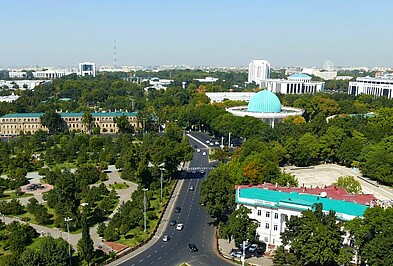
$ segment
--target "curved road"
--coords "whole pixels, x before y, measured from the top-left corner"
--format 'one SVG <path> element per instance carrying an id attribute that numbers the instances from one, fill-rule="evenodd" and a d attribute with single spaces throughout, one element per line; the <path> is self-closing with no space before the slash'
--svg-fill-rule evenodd
<path id="1" fill-rule="evenodd" d="M 178 223 L 183 223 L 184 227 L 182 231 L 176 231 L 175 227 L 168 224 L 163 231 L 163 235 L 170 235 L 172 238 L 167 242 L 163 242 L 161 238 L 148 249 L 133 257 L 124 262 L 120 262 L 116 265 L 128 266 L 145 265 L 179 265 L 182 263 L 187 263 L 191 265 L 233 265 L 232 263 L 221 258 L 214 251 L 214 247 L 215 243 L 214 236 L 215 229 L 212 223 L 215 220 L 207 214 L 204 207 L 199 205 L 200 198 L 199 191 L 202 182 L 215 164 L 208 161 L 208 150 L 205 145 L 190 138 L 191 145 L 197 145 L 201 152 L 194 152 L 194 157 L 189 166 L 189 170 L 182 181 L 177 185 L 182 186 L 175 205 L 167 209 L 172 212 L 169 216 L 169 220 L 175 219 Z M 199 252 L 190 252 L 188 248 L 188 243 L 194 243 L 198 248 Z M 182 207 L 179 213 L 174 212 L 174 207 Z M 194 191 L 188 190 L 191 185 L 195 187 Z M 201 169 L 205 171 L 205 174 L 200 173 Z M 203 155 L 204 150 L 207 155 Z"/>

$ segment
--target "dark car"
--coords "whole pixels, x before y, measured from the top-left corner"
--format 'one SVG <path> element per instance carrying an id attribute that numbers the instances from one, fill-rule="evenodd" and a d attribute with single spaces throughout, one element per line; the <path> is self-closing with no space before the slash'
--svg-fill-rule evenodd
<path id="1" fill-rule="evenodd" d="M 190 244 L 189 242 L 188 247 L 191 252 L 197 252 L 198 250 L 198 249 L 195 244 L 191 243 Z"/>
<path id="2" fill-rule="evenodd" d="M 170 222 L 170 226 L 175 226 L 177 223 L 177 221 L 175 220 L 171 220 Z"/>
<path id="3" fill-rule="evenodd" d="M 194 148 L 198 148 L 198 144 L 197 146 L 195 143 Z"/>
<path id="4" fill-rule="evenodd" d="M 181 211 L 181 207 L 176 207 L 175 210 L 176 213 L 179 213 Z"/>

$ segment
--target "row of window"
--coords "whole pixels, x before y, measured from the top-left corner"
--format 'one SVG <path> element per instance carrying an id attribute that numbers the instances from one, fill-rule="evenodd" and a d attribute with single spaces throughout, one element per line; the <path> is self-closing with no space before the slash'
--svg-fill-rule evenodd
<path id="1" fill-rule="evenodd" d="M 279 225 L 275 224 L 273 226 L 273 231 L 277 231 L 278 230 L 278 226 Z M 265 223 L 265 229 L 270 229 L 270 223 Z M 262 226 L 261 222 L 258 222 L 258 227 L 261 227 Z"/>
<path id="2" fill-rule="evenodd" d="M 7 122 L 39 122 L 39 118 L 22 118 L 24 119 L 20 118 L 19 119 L 15 118 L 4 118 L 0 121 L 2 121 L 2 123 Z"/>
<path id="3" fill-rule="evenodd" d="M 1 123 L 10 122 L 39 122 L 40 120 L 40 118 L 4 118 L 0 120 L 3 122 Z M 113 121 L 113 117 L 102 117 L 100 118 L 99 117 L 92 119 L 95 121 Z M 64 121 L 68 122 L 69 121 L 78 121 L 76 122 L 82 121 L 82 118 L 74 117 L 66 117 L 65 116 Z M 137 119 L 136 117 L 128 117 L 128 120 L 133 120 L 133 121 Z"/>
<path id="4" fill-rule="evenodd" d="M 262 215 L 262 211 L 261 210 L 257 210 L 257 215 L 260 216 Z M 278 219 L 278 213 L 274 213 L 274 219 Z M 272 212 L 266 212 L 266 217 L 269 218 L 270 217 L 270 213 Z"/>

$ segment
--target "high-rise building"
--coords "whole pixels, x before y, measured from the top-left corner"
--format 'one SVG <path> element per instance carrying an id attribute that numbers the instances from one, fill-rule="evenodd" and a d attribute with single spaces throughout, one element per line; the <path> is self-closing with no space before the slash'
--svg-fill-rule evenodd
<path id="1" fill-rule="evenodd" d="M 96 67 L 95 63 L 85 62 L 81 63 L 79 63 L 78 74 L 78 75 L 83 76 L 91 76 L 95 77 L 96 73 Z"/>
<path id="2" fill-rule="evenodd" d="M 256 82 L 257 84 L 264 85 L 266 80 L 270 78 L 270 63 L 266 60 L 252 60 L 249 65 L 248 80 L 248 82 Z"/>

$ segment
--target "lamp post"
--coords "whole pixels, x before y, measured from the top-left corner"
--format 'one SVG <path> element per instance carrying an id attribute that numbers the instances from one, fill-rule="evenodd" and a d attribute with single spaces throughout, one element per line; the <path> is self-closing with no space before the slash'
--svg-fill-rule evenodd
<path id="1" fill-rule="evenodd" d="M 68 246 L 69 260 L 69 264 L 70 266 L 72 265 L 71 250 L 70 236 L 69 227 L 69 222 L 72 221 L 72 218 L 66 217 L 68 218 L 64 218 L 64 222 L 65 221 L 67 225 L 68 238 L 68 242 L 69 248 Z"/>
<path id="2" fill-rule="evenodd" d="M 146 191 L 148 191 L 148 188 L 144 188 L 142 189 L 144 193 L 144 232 L 146 232 L 146 226 L 147 228 L 146 221 Z"/>
<path id="3" fill-rule="evenodd" d="M 160 175 L 160 197 L 161 203 L 162 205 L 163 191 L 163 172 L 165 164 L 166 163 L 162 163 L 159 165 Z"/>

